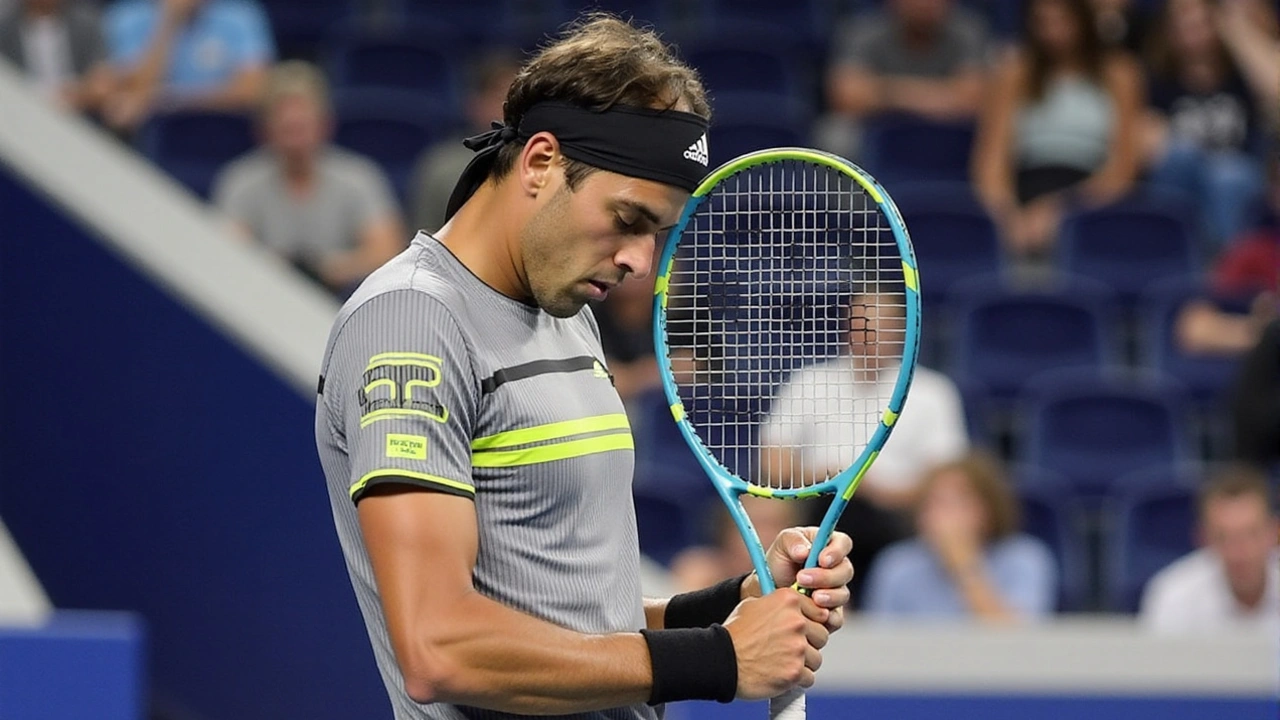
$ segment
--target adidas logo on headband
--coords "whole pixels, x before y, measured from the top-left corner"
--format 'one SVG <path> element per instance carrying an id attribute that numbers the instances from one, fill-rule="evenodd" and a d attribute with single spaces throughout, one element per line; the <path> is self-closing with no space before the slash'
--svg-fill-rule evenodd
<path id="1" fill-rule="evenodd" d="M 706 134 L 705 133 L 696 141 L 683 153 L 683 157 L 687 159 L 698 163 L 706 167 L 709 163 L 708 147 Z"/>

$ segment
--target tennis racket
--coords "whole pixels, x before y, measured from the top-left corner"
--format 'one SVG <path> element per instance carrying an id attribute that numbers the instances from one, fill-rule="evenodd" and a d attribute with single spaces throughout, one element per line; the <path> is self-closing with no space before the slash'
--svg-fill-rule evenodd
<path id="1" fill-rule="evenodd" d="M 654 334 L 664 392 L 681 433 L 721 496 L 743 538 L 764 593 L 775 590 L 762 544 L 740 502 L 743 494 L 779 499 L 831 497 L 805 566 L 814 567 L 844 507 L 890 435 L 907 395 L 917 358 L 920 311 L 918 278 L 908 232 L 889 195 L 862 169 L 837 156 L 802 148 L 778 148 L 746 154 L 718 168 L 694 191 L 665 244 L 655 283 Z M 797 689 L 770 701 L 774 720 L 801 720 L 806 716 L 804 690 Z"/>

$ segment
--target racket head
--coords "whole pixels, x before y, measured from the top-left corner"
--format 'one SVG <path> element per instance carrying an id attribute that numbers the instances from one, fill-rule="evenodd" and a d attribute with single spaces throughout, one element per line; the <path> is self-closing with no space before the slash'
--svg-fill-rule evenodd
<path id="1" fill-rule="evenodd" d="M 813 566 L 843 508 L 890 435 L 909 391 L 919 349 L 920 301 L 918 272 L 907 229 L 890 196 L 872 177 L 851 162 L 832 154 L 804 148 L 776 148 L 745 154 L 712 171 L 692 194 L 664 246 L 655 278 L 654 339 L 664 393 L 681 434 L 725 502 L 742 535 L 766 591 L 772 589 L 759 540 L 739 498 L 745 494 L 782 500 L 835 496 L 815 540 L 808 565 Z M 837 303 L 839 297 L 889 297 L 882 286 L 895 288 L 893 303 L 865 302 L 864 328 L 872 327 L 871 313 L 895 312 L 892 334 L 900 339 L 900 351 L 890 351 L 898 369 L 892 383 L 878 382 L 874 413 L 863 423 L 865 438 L 852 461 L 826 478 L 782 483 L 761 477 L 758 425 L 765 407 L 788 376 L 823 361 L 820 341 L 809 342 L 805 329 L 849 339 L 850 324 L 858 321 L 854 303 Z M 704 329 L 713 359 L 694 359 L 691 371 L 687 355 L 699 342 L 671 337 L 695 335 Z M 714 341 L 731 327 L 740 329 L 735 340 Z M 733 420 L 702 421 L 717 411 Z M 681 318 L 681 313 L 699 315 L 701 320 Z"/>

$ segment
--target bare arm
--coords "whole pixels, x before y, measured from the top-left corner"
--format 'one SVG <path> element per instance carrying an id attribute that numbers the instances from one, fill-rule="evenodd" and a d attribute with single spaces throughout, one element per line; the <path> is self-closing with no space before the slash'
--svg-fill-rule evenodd
<path id="1" fill-rule="evenodd" d="M 889 109 L 904 111 L 941 121 L 954 120 L 972 116 L 979 110 L 984 88 L 984 77 L 977 67 L 965 70 L 947 78 L 939 79 L 929 79 L 906 77 L 891 77 L 884 80 L 884 92 L 885 102 Z"/>
<path id="2" fill-rule="evenodd" d="M 1231 0 L 1221 4 L 1216 18 L 1220 37 L 1244 75 L 1246 81 L 1261 103 L 1268 118 L 1274 121 L 1280 114 L 1280 42 L 1274 36 L 1275 18 L 1265 6 L 1240 0 Z"/>
<path id="3" fill-rule="evenodd" d="M 646 702 L 652 680 L 646 643 L 638 633 L 586 636 L 522 614 L 476 593 L 470 581 L 479 543 L 474 506 L 471 499 L 392 486 L 372 489 L 358 505 L 361 527 L 374 570 L 389 631 L 408 694 L 418 702 L 449 702 L 520 714 L 555 714 L 581 712 Z"/>
<path id="4" fill-rule="evenodd" d="M 404 248 L 404 231 L 400 219 L 392 213 L 369 221 L 362 229 L 356 248 L 327 258 L 319 272 L 330 287 L 343 288 L 360 281 Z"/>
<path id="5" fill-rule="evenodd" d="M 990 85 L 979 120 L 972 161 L 972 178 L 979 198 L 994 217 L 1003 218 L 1016 209 L 1016 197 L 1013 179 L 1014 165 L 1014 122 L 1024 74 L 1023 62 L 1018 55 L 1010 55 L 1001 65 L 994 80 Z"/>
<path id="6" fill-rule="evenodd" d="M 854 117 L 864 117 L 884 109 L 880 79 L 864 67 L 850 64 L 841 64 L 834 67 L 828 77 L 827 88 L 830 105 L 837 112 Z"/>
<path id="7" fill-rule="evenodd" d="M 1176 320 L 1175 331 L 1178 344 L 1184 351 L 1194 354 L 1217 355 L 1237 355 L 1245 353 L 1256 344 L 1267 322 L 1272 319 L 1274 312 L 1267 312 L 1269 297 L 1263 297 L 1255 305 L 1253 314 L 1246 315 L 1222 312 L 1211 303 L 1204 301 L 1192 301 L 1183 306 Z"/>
<path id="8" fill-rule="evenodd" d="M 1016 619 L 1016 615 L 1001 597 L 995 588 L 985 568 L 981 563 L 976 563 L 970 567 L 962 569 L 949 569 L 967 607 L 973 615 L 984 621 L 1007 622 Z"/>
<path id="9" fill-rule="evenodd" d="M 155 100 L 170 60 L 170 55 L 175 39 L 195 5 L 188 2 L 166 2 L 161 4 L 155 29 L 149 44 L 140 61 L 135 67 L 121 72 L 119 91 L 107 111 L 107 121 L 115 127 L 132 128 L 140 123 Z"/>
<path id="10" fill-rule="evenodd" d="M 1130 190 L 1137 177 L 1141 147 L 1141 127 L 1144 98 L 1141 71 L 1135 62 L 1126 57 L 1118 56 L 1108 63 L 1105 81 L 1115 107 L 1115 128 L 1110 140 L 1107 160 L 1094 174 L 1081 185 L 1080 191 L 1088 202 L 1102 204 L 1116 200 Z"/>

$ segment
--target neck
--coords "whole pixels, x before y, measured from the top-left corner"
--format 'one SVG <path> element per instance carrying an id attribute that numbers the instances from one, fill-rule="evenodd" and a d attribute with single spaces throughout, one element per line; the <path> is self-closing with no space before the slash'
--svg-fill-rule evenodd
<path id="1" fill-rule="evenodd" d="M 1243 586 L 1232 585 L 1231 588 L 1232 593 L 1238 603 L 1244 607 L 1251 610 L 1257 607 L 1262 600 L 1265 593 L 1266 578 L 1264 574 L 1263 576 L 1252 581 Z"/>
<path id="2" fill-rule="evenodd" d="M 281 155 L 281 164 L 284 175 L 288 183 L 302 185 L 308 184 L 314 175 L 315 163 L 314 157 L 309 154 Z"/>
<path id="3" fill-rule="evenodd" d="M 917 24 L 904 24 L 902 28 L 902 36 L 908 46 L 915 48 L 925 47 L 931 44 L 935 37 L 936 33 L 934 28 L 927 25 Z"/>
<path id="4" fill-rule="evenodd" d="M 507 297 L 522 301 L 529 299 L 528 284 L 519 250 L 519 223 L 510 209 L 518 204 L 510 196 L 509 183 L 496 183 L 487 180 L 435 236 L 474 274 L 483 282 Z"/>

